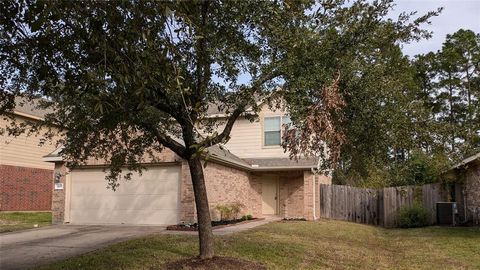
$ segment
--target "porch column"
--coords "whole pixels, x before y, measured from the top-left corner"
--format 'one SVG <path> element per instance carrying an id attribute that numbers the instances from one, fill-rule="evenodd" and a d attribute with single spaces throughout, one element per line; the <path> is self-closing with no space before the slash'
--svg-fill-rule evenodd
<path id="1" fill-rule="evenodd" d="M 66 179 L 67 169 L 64 162 L 56 162 L 55 164 L 52 182 L 53 180 L 52 203 L 52 224 L 63 224 L 65 221 L 66 199 L 67 182 Z"/>
<path id="2" fill-rule="evenodd" d="M 318 194 L 314 194 L 314 188 L 313 184 L 314 180 L 314 174 L 310 171 L 304 171 L 303 179 L 304 179 L 304 213 L 304 218 L 308 220 L 313 220 L 319 216 L 314 216 L 314 207 L 316 213 L 317 211 L 318 206 L 314 202 L 314 197 L 316 202 L 318 200 L 317 195 Z M 319 185 L 317 181 L 316 180 L 315 186 Z M 315 192 L 316 190 L 317 187 L 315 187 Z"/>

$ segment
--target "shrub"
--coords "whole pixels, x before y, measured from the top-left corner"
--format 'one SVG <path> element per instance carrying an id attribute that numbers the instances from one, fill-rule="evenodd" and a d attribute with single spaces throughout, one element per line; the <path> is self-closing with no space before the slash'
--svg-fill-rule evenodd
<path id="1" fill-rule="evenodd" d="M 239 202 L 235 202 L 231 204 L 230 205 L 232 217 L 235 219 L 238 219 L 238 216 L 241 211 L 245 206 L 245 205 Z"/>
<path id="2" fill-rule="evenodd" d="M 216 210 L 220 212 L 220 219 L 224 221 L 225 220 L 229 220 L 238 219 L 238 216 L 244 206 L 243 204 L 238 202 L 233 202 L 235 203 L 220 204 L 215 207 Z"/>
<path id="3" fill-rule="evenodd" d="M 410 207 L 402 207 L 399 211 L 397 215 L 396 222 L 397 220 L 397 226 L 403 228 L 411 228 L 429 226 L 429 218 L 430 214 L 429 211 L 419 204 L 415 204 Z"/>
<path id="4" fill-rule="evenodd" d="M 250 214 L 249 214 L 247 215 L 246 216 L 247 220 L 252 220 L 253 218 L 254 217 Z"/>

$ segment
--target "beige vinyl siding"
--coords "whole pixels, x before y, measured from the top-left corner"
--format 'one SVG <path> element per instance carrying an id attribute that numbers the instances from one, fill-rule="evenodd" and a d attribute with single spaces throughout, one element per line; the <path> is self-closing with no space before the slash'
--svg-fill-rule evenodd
<path id="1" fill-rule="evenodd" d="M 7 134 L 2 134 L 0 137 L 0 164 L 6 165 L 35 168 L 48 169 L 53 170 L 54 166 L 53 163 L 43 162 L 42 157 L 54 151 L 56 148 L 54 144 L 47 142 L 43 146 L 39 146 L 41 136 L 36 137 L 35 135 L 27 136 L 23 134 L 17 137 L 8 136 Z M 0 119 L 0 127 L 5 128 L 9 122 L 2 117 Z M 22 117 L 18 117 L 18 121 L 22 121 Z"/>
<path id="2" fill-rule="evenodd" d="M 267 106 L 263 106 L 262 111 L 259 113 L 259 117 L 256 121 L 252 122 L 242 118 L 236 121 L 232 129 L 231 138 L 225 146 L 229 150 L 234 154 L 241 158 L 268 158 L 266 157 L 275 158 L 273 157 L 282 158 L 288 157 L 288 153 L 285 153 L 281 146 L 264 146 L 263 122 L 265 117 L 282 116 L 286 114 L 281 111 L 272 111 Z M 219 128 L 222 130 L 223 126 Z"/>

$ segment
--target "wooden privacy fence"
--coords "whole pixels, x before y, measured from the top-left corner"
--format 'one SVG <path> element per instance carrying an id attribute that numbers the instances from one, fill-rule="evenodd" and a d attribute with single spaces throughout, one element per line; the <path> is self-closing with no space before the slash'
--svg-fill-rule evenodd
<path id="1" fill-rule="evenodd" d="M 447 197 L 445 192 L 440 184 L 430 184 L 418 187 L 412 186 L 391 187 L 382 189 L 370 189 L 339 185 L 334 185 L 320 184 L 320 216 L 324 218 L 376 225 L 387 227 L 395 227 L 395 218 L 399 209 L 404 206 L 411 206 L 414 201 L 421 202 L 426 209 L 430 210 L 431 215 L 430 223 L 434 224 L 436 220 L 436 203 L 440 201 L 446 201 Z"/>

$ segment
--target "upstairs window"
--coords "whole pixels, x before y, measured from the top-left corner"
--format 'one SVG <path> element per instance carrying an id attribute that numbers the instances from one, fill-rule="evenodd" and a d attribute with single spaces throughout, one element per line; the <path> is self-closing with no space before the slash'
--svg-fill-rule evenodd
<path id="1" fill-rule="evenodd" d="M 284 116 L 282 117 L 279 116 L 275 117 L 265 117 L 264 120 L 264 146 L 280 146 L 281 144 L 282 129 L 282 125 L 288 125 L 292 122 L 291 121 L 289 116 Z"/>

